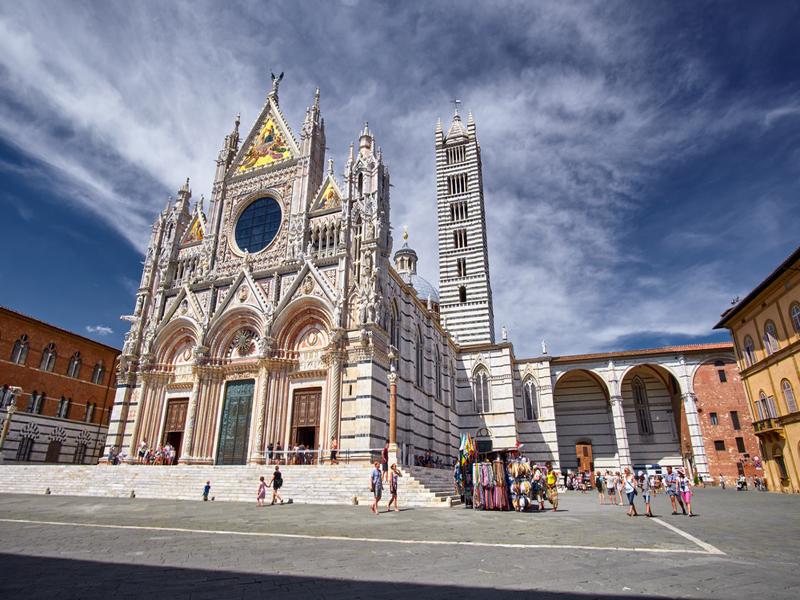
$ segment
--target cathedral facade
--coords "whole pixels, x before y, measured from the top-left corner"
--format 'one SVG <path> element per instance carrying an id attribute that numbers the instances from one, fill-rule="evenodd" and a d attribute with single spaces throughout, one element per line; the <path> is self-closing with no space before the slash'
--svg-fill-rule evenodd
<path id="1" fill-rule="evenodd" d="M 566 357 L 551 357 L 544 346 L 539 357 L 517 358 L 505 332 L 495 340 L 480 149 L 474 120 L 470 114 L 465 127 L 457 110 L 446 132 L 440 123 L 435 130 L 436 181 L 440 274 L 439 290 L 417 274 L 417 256 L 406 240 L 395 252 L 390 217 L 390 172 L 367 124 L 352 145 L 341 179 L 325 156 L 325 130 L 317 91 L 296 138 L 280 110 L 276 78 L 251 132 L 240 141 L 239 119 L 221 147 L 208 211 L 193 199 L 188 180 L 155 220 L 133 312 L 118 369 L 118 387 L 106 445 L 135 458 L 138 443 L 174 445 L 184 464 L 262 464 L 269 447 L 328 449 L 333 440 L 354 458 L 366 458 L 390 440 L 400 461 L 410 462 L 415 453 L 430 451 L 446 462 L 457 455 L 460 434 L 468 432 L 486 447 L 517 447 L 538 461 L 551 460 L 562 468 L 686 464 L 707 476 L 708 469 L 692 381 L 699 367 L 712 361 L 734 362 L 730 345 L 722 344 Z"/>

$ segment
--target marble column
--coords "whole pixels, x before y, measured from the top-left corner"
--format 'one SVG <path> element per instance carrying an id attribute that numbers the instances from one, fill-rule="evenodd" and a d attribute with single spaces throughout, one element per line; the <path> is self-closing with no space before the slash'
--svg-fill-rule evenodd
<path id="1" fill-rule="evenodd" d="M 266 409 L 267 405 L 270 373 L 266 365 L 262 364 L 259 369 L 259 373 L 256 408 L 256 426 L 254 446 L 251 450 L 250 457 L 248 461 L 249 464 L 265 464 L 264 440 L 265 434 Z"/>
<path id="2" fill-rule="evenodd" d="M 149 380 L 145 377 L 141 377 L 141 385 L 133 390 L 130 403 L 132 408 L 135 400 L 136 407 L 133 419 L 133 423 L 130 431 L 130 435 L 126 445 L 124 439 L 124 433 L 121 441 L 122 447 L 119 452 L 127 454 L 127 462 L 133 464 L 137 462 L 138 442 L 139 430 L 141 425 L 142 415 L 149 389 Z M 130 407 L 128 413 L 130 416 Z"/>
<path id="3" fill-rule="evenodd" d="M 624 413 L 622 396 L 612 396 L 610 400 L 615 436 L 617 444 L 618 457 L 620 471 L 627 467 L 632 468 L 628 436 Z"/>
<path id="4" fill-rule="evenodd" d="M 197 405 L 199 400 L 201 381 L 199 370 L 195 367 L 193 370 L 193 384 L 187 408 L 185 432 L 184 430 L 180 459 L 178 463 L 185 464 L 191 464 L 194 451 L 194 439 L 197 409 Z"/>
<path id="5" fill-rule="evenodd" d="M 694 457 L 695 467 L 696 472 L 703 477 L 705 481 L 711 481 L 707 457 L 703 441 L 702 432 L 698 416 L 696 404 L 696 396 L 692 393 L 685 393 L 682 397 L 691 444 Z"/>
<path id="6" fill-rule="evenodd" d="M 339 434 L 340 404 L 341 394 L 341 381 L 342 359 L 337 351 L 331 358 L 331 376 L 329 398 L 328 433 L 328 440 L 321 441 L 321 446 L 325 447 L 333 438 L 338 440 Z"/>

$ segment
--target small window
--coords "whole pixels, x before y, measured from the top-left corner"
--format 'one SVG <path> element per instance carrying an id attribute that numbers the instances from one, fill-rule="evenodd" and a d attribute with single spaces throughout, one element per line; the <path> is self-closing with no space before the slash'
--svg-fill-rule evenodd
<path id="1" fill-rule="evenodd" d="M 29 348 L 28 337 L 26 334 L 22 334 L 19 339 L 15 341 L 10 358 L 12 363 L 21 365 L 25 365 L 27 358 Z"/>
<path id="2" fill-rule="evenodd" d="M 52 372 L 55 365 L 56 357 L 57 356 L 56 351 L 55 344 L 51 342 L 42 352 L 42 358 L 40 364 L 40 369 L 44 371 Z"/>
<path id="3" fill-rule="evenodd" d="M 747 335 L 744 339 L 744 355 L 745 363 L 747 367 L 752 366 L 755 362 L 755 346 L 753 340 L 751 336 Z"/>
<path id="4" fill-rule="evenodd" d="M 90 422 L 92 421 L 95 408 L 95 403 L 88 403 L 86 407 L 86 411 L 85 420 L 86 422 Z M 352 394 L 352 385 L 351 387 L 351 396 Z"/>
<path id="5" fill-rule="evenodd" d="M 781 383 L 782 391 L 787 408 L 788 412 L 792 413 L 798 410 L 791 383 L 787 379 L 783 379 Z"/>
<path id="6" fill-rule="evenodd" d="M 466 303 L 467 301 L 467 297 L 466 286 L 459 286 L 459 302 L 462 303 Z"/>
<path id="7" fill-rule="evenodd" d="M 70 359 L 67 371 L 67 376 L 74 378 L 78 378 L 80 374 L 81 363 L 81 359 L 80 352 L 76 352 Z"/>
<path id="8" fill-rule="evenodd" d="M 473 389 L 475 401 L 475 411 L 479 413 L 487 413 L 491 412 L 491 404 L 489 386 L 489 376 L 487 371 L 483 368 L 479 368 L 475 373 L 473 377 Z"/>
<path id="9" fill-rule="evenodd" d="M 727 382 L 727 378 L 726 373 L 724 369 L 718 369 L 718 375 L 720 383 L 725 383 Z"/>
<path id="10" fill-rule="evenodd" d="M 769 320 L 765 324 L 763 341 L 765 350 L 768 355 L 770 355 L 779 350 L 778 336 L 776 327 L 773 321 Z"/>
<path id="11" fill-rule="evenodd" d="M 725 449 L 725 444 L 724 440 L 715 440 L 714 442 L 715 450 L 720 451 L 724 451 Z"/>
<path id="12" fill-rule="evenodd" d="M 718 425 L 719 423 L 718 418 L 718 414 L 715 412 L 710 412 L 710 419 L 711 425 Z"/>
<path id="13" fill-rule="evenodd" d="M 98 362 L 94 367 L 92 377 L 92 381 L 94 384 L 101 385 L 104 379 L 104 367 L 102 362 Z"/>
<path id="14" fill-rule="evenodd" d="M 735 438 L 738 452 L 743 453 L 747 452 L 746 451 L 745 445 L 743 437 L 737 437 Z"/>
<path id="15" fill-rule="evenodd" d="M 733 429 L 738 431 L 742 429 L 741 428 L 740 423 L 738 415 L 738 411 L 731 411 L 730 416 L 732 424 Z"/>
<path id="16" fill-rule="evenodd" d="M 790 316 L 793 327 L 796 333 L 800 333 L 800 303 L 793 303 L 790 309 Z"/>

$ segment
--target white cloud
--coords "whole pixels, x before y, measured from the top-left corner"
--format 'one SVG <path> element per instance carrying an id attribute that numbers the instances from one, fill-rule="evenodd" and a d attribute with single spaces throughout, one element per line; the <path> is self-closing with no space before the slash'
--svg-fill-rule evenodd
<path id="1" fill-rule="evenodd" d="M 538 339 L 546 338 L 553 353 L 590 352 L 645 330 L 678 335 L 704 335 L 731 295 L 712 258 L 678 271 L 630 241 L 638 223 L 647 217 L 648 188 L 669 165 L 695 157 L 744 124 L 767 128 L 796 114 L 797 102 L 720 96 L 714 71 L 671 41 L 667 52 L 653 43 L 659 17 L 648 13 L 643 21 L 603 5 L 516 4 L 511 12 L 480 4 L 466 10 L 434 5 L 426 9 L 373 6 L 366 12 L 333 5 L 315 11 L 289 4 L 273 15 L 258 3 L 230 11 L 197 10 L 195 3 L 161 5 L 132 3 L 87 7 L 29 2 L 8 5 L 0 19 L 0 80 L 10 96 L 0 100 L 0 135 L 61 173 L 77 205 L 102 218 L 140 250 L 145 246 L 153 214 L 163 206 L 165 190 L 176 190 L 188 174 L 196 197 L 211 190 L 215 155 L 238 110 L 246 130 L 258 114 L 272 70 L 286 70 L 280 103 L 296 134 L 315 85 L 320 85 L 329 152 L 341 172 L 348 145 L 368 119 L 392 172 L 392 219 L 398 244 L 401 224 L 408 223 L 424 277 L 437 280 L 433 132 L 437 116 L 448 116 L 448 99 L 457 95 L 475 113 L 483 155 L 496 326 L 508 325 L 519 355 L 538 352 Z M 676 253 L 689 244 L 701 249 L 711 242 L 707 232 L 688 230 L 670 236 Z M 659 273 L 646 272 L 654 262 L 660 265 Z"/>
<path id="2" fill-rule="evenodd" d="M 87 325 L 85 329 L 88 333 L 95 334 L 100 336 L 104 336 L 113 334 L 113 330 L 109 327 L 100 325 L 91 326 L 93 325 Z"/>

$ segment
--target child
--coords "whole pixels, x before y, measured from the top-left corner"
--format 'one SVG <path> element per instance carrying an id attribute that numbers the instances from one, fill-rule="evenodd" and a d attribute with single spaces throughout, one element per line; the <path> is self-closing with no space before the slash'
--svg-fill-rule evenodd
<path id="1" fill-rule="evenodd" d="M 208 497 L 210 492 L 211 486 L 210 481 L 207 481 L 203 489 L 203 501 L 208 501 Z"/>
<path id="2" fill-rule="evenodd" d="M 257 506 L 262 507 L 264 506 L 264 502 L 266 494 L 267 485 L 266 485 L 264 476 L 259 477 L 259 483 L 257 495 Z"/>

